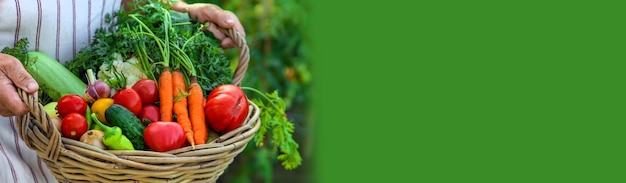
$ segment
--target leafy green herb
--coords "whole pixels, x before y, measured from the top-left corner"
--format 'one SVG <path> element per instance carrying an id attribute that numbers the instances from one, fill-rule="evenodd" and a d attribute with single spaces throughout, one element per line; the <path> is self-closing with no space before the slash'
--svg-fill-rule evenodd
<path id="1" fill-rule="evenodd" d="M 28 60 L 27 58 L 27 54 L 29 46 L 29 43 L 28 38 L 23 38 L 19 40 L 18 41 L 13 48 L 9 47 L 5 47 L 1 52 L 12 56 L 16 58 L 21 61 L 23 65 L 27 65 Z"/>
<path id="2" fill-rule="evenodd" d="M 271 93 L 263 93 L 256 89 L 249 87 L 241 87 L 242 89 L 251 91 L 263 97 L 264 101 L 255 98 L 251 100 L 262 109 L 260 114 L 261 122 L 262 123 L 254 138 L 255 144 L 258 146 L 263 146 L 267 132 L 271 130 L 271 144 L 274 151 L 280 150 L 280 154 L 277 158 L 282 161 L 283 167 L 288 170 L 294 169 L 301 165 L 302 159 L 298 150 L 299 144 L 294 140 L 292 135 L 294 132 L 294 124 L 289 120 L 284 112 L 286 108 L 285 103 L 282 98 L 280 98 L 276 90 Z"/>

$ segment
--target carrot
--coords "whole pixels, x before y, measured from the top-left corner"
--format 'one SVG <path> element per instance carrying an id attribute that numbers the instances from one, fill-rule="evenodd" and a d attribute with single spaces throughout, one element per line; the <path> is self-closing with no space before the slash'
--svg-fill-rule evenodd
<path id="1" fill-rule="evenodd" d="M 172 90 L 173 92 L 172 79 L 172 73 L 170 72 L 168 67 L 164 67 L 163 71 L 159 77 L 158 86 L 159 84 L 159 97 L 161 120 L 164 121 L 173 121 L 172 118 L 173 99 L 173 95 Z"/>
<path id="2" fill-rule="evenodd" d="M 190 79 L 188 103 L 189 114 L 193 130 L 193 134 L 195 143 L 199 145 L 200 144 L 205 144 L 207 140 L 208 136 L 208 130 L 207 126 L 205 122 L 204 103 L 204 97 L 200 86 L 197 81 L 196 77 L 191 76 Z"/>
<path id="3" fill-rule="evenodd" d="M 189 112 L 187 108 L 188 107 L 187 103 L 187 99 L 185 80 L 183 75 L 181 71 L 176 70 L 172 72 L 172 81 L 173 89 L 172 91 L 174 95 L 175 100 L 173 106 L 173 110 L 176 115 L 177 122 L 182 126 L 188 141 L 192 146 L 192 148 L 195 148 L 195 144 L 192 126 L 192 124 L 189 118 Z"/>

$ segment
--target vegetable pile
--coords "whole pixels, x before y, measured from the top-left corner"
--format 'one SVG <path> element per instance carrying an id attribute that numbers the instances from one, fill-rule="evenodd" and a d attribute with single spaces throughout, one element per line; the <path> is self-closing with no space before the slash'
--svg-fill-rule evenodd
<path id="1" fill-rule="evenodd" d="M 28 71 L 40 85 L 40 101 L 63 137 L 81 141 L 99 148 L 113 150 L 144 150 L 164 152 L 187 146 L 206 144 L 219 136 L 240 127 L 244 122 L 248 114 L 248 97 L 243 90 L 252 91 L 267 102 L 257 99 L 250 99 L 260 106 L 262 122 L 259 133 L 255 134 L 255 144 L 260 147 L 271 126 L 273 129 L 272 145 L 283 152 L 278 156 L 287 170 L 298 167 L 302 160 L 298 151 L 298 144 L 292 139 L 293 125 L 286 117 L 284 103 L 275 93 L 268 94 L 249 87 L 241 87 L 231 84 L 233 71 L 228 60 L 218 42 L 209 31 L 204 31 L 209 23 L 201 24 L 191 20 L 187 14 L 172 11 L 168 4 L 160 1 L 148 1 L 148 3 L 128 12 L 121 10 L 113 16 L 107 16 L 107 21 L 116 20 L 109 29 L 98 29 L 92 43 L 80 51 L 74 59 L 63 65 L 43 53 L 28 50 L 28 39 L 22 39 L 12 48 L 6 48 L 1 51 L 19 59 Z"/>

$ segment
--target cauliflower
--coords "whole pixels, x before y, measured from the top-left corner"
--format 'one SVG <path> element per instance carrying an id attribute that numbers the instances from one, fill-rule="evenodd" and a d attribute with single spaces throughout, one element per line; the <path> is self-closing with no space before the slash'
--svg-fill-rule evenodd
<path id="1" fill-rule="evenodd" d="M 138 60 L 134 57 L 131 58 L 124 61 L 121 55 L 117 53 L 112 55 L 113 59 L 112 63 L 113 67 L 110 66 L 108 62 L 103 63 L 100 67 L 97 75 L 99 80 L 103 81 L 109 85 L 124 86 L 127 88 L 131 88 L 135 83 L 141 79 L 147 78 L 146 74 L 143 73 L 139 66 Z M 115 74 L 122 74 L 124 78 L 120 78 Z M 126 81 L 125 86 L 123 82 L 122 84 L 118 83 L 124 80 Z"/>

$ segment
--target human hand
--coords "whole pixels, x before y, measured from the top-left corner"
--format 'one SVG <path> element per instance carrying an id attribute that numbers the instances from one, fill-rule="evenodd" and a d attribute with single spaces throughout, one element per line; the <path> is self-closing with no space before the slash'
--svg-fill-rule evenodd
<path id="1" fill-rule="evenodd" d="M 224 10 L 218 6 L 213 4 L 203 3 L 188 4 L 180 2 L 174 5 L 173 9 L 177 9 L 183 11 L 183 12 L 187 11 L 189 13 L 191 20 L 197 20 L 196 19 L 202 23 L 211 22 L 209 25 L 208 30 L 212 32 L 216 38 L 221 39 L 221 46 L 224 48 L 233 48 L 237 46 L 234 41 L 223 33 L 217 29 L 217 25 L 222 28 L 227 29 L 233 28 L 243 39 L 246 36 L 245 31 L 241 23 L 236 15 L 230 11 Z"/>
<path id="2" fill-rule="evenodd" d="M 36 81 L 32 77 L 24 68 L 22 64 L 15 57 L 5 54 L 0 53 L 0 115 L 5 117 L 22 115 L 26 114 L 29 110 L 25 103 L 20 98 L 15 87 L 19 87 L 28 93 L 34 93 L 38 91 L 39 87 Z"/>

